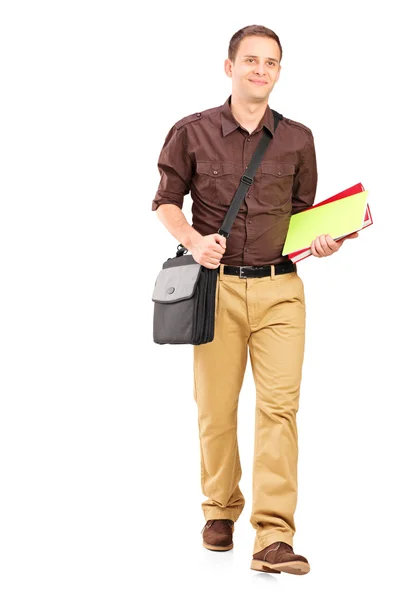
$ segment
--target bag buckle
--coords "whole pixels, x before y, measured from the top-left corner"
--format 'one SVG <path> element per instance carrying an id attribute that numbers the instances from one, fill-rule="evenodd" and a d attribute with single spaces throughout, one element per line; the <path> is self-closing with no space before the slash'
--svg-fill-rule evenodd
<path id="1" fill-rule="evenodd" d="M 247 175 L 243 175 L 241 178 L 241 181 L 247 185 L 249 186 L 252 185 L 253 181 L 253 178 L 248 177 Z"/>
<path id="2" fill-rule="evenodd" d="M 181 244 L 180 243 L 177 247 L 176 257 L 180 257 L 184 255 L 185 254 L 187 254 L 188 250 L 186 247 Z"/>

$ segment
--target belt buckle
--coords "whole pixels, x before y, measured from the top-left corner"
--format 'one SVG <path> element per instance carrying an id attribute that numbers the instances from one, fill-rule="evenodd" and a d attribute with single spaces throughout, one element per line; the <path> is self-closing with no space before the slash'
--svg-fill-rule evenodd
<path id="1" fill-rule="evenodd" d="M 239 269 L 239 277 L 242 278 L 247 278 L 247 276 L 242 273 L 242 271 L 245 267 L 244 266 L 240 266 Z"/>

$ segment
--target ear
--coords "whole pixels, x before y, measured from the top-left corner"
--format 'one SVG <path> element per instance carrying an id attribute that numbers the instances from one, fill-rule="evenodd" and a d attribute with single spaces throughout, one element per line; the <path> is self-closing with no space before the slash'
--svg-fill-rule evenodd
<path id="1" fill-rule="evenodd" d="M 232 77 L 232 62 L 230 59 L 226 59 L 224 63 L 224 68 L 225 72 L 228 77 Z"/>

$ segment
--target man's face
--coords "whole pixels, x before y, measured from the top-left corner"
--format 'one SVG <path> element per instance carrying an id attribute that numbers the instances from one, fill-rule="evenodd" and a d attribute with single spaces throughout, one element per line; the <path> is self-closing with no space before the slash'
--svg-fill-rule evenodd
<path id="1" fill-rule="evenodd" d="M 234 63 L 228 59 L 225 60 L 225 71 L 228 76 L 232 78 L 232 91 L 238 96 L 248 101 L 262 102 L 267 100 L 275 84 L 279 78 L 281 68 L 279 63 L 280 57 L 280 52 L 279 47 L 275 40 L 266 37 L 258 36 L 248 36 L 243 39 L 239 45 Z"/>

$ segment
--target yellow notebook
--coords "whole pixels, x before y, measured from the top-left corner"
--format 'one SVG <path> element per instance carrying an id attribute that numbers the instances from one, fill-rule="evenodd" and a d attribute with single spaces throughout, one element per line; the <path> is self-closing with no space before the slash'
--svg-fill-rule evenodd
<path id="1" fill-rule="evenodd" d="M 324 234 L 329 234 L 333 239 L 337 239 L 362 229 L 366 212 L 368 191 L 364 191 L 320 206 L 317 204 L 310 209 L 292 216 L 290 220 L 289 227 L 282 255 L 286 255 L 310 247 L 313 240 L 317 237 Z"/>

